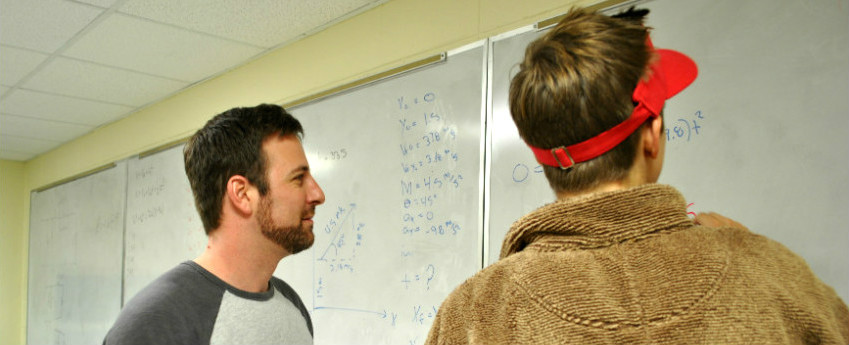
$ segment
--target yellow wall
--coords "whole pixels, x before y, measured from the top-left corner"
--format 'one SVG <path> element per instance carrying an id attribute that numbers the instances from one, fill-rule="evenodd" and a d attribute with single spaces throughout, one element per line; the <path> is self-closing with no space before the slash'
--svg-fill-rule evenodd
<path id="1" fill-rule="evenodd" d="M 235 106 L 249 106 L 265 102 L 284 103 L 473 42 L 564 13 L 572 6 L 584 6 L 601 1 L 594 0 L 400 0 L 391 0 L 384 4 L 304 39 L 274 51 L 248 64 L 223 75 L 187 89 L 173 97 L 162 101 L 25 163 L 22 176 L 16 180 L 26 187 L 19 202 L 9 209 L 29 209 L 28 191 L 133 155 L 169 142 L 189 136 L 212 116 Z M 10 268 L 11 278 L 4 273 L 0 285 L 2 314 L 10 301 L 26 296 L 25 283 L 5 284 L 8 280 L 26 276 L 26 246 L 13 253 L 2 253 L 0 268 Z M 25 314 L 18 317 L 0 318 L 0 337 L 5 337 L 6 331 L 17 329 L 24 339 Z M 9 231 L 9 238 L 19 243 L 26 241 L 28 217 L 24 217 L 22 226 Z M 4 220 L 3 241 L 7 237 Z M 15 336 L 8 344 L 17 343 Z M 7 210 L 4 197 L 3 214 Z"/>
<path id="2" fill-rule="evenodd" d="M 24 307 L 23 301 L 26 293 L 25 275 L 26 265 L 25 250 L 27 243 L 25 239 L 26 235 L 26 222 L 28 211 L 28 203 L 21 202 L 25 197 L 25 190 L 24 163 L 0 160 L 0 344 L 21 344 L 25 328 Z"/>

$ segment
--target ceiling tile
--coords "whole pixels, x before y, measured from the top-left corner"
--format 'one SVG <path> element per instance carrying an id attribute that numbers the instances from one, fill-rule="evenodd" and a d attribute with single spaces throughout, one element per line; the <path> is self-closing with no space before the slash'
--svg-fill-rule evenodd
<path id="1" fill-rule="evenodd" d="M 64 51 L 63 55 L 165 77 L 192 82 L 204 79 L 240 64 L 261 53 L 264 49 L 178 28 L 174 26 L 156 23 L 147 20 L 115 13 L 104 20 Z"/>
<path id="2" fill-rule="evenodd" d="M 48 57 L 48 55 L 31 51 L 0 45 L 0 84 L 12 86 L 18 83 L 24 77 L 31 72 Z"/>
<path id="3" fill-rule="evenodd" d="M 162 78 L 116 68 L 104 66 L 66 58 L 57 58 L 45 66 L 42 71 L 23 84 L 23 88 L 100 101 L 137 107 L 165 97 L 189 85 L 189 83 Z"/>
<path id="4" fill-rule="evenodd" d="M 128 0 L 118 11 L 214 35 L 269 48 L 313 31 L 318 27 L 331 23 L 340 18 L 363 11 L 387 0 L 319 0 L 301 1 L 253 0 L 248 7 L 243 0 Z"/>
<path id="5" fill-rule="evenodd" d="M 95 127 L 65 123 L 11 115 L 0 113 L 0 133 L 3 137 L 10 136 L 33 139 L 45 140 L 57 142 L 65 142 L 91 131 Z"/>
<path id="6" fill-rule="evenodd" d="M 50 53 L 58 49 L 95 19 L 104 10 L 88 5 L 62 0 L 1 0 L 0 5 L 0 43 Z"/>
<path id="7" fill-rule="evenodd" d="M 0 0 L 0 159 L 27 160 L 104 124 L 123 118 L 138 108 L 163 99 L 197 82 L 245 63 L 267 50 L 301 38 L 387 1 L 379 0 L 251 0 L 249 7 L 241 0 Z"/>
<path id="8" fill-rule="evenodd" d="M 105 103 L 70 97 L 32 91 L 24 89 L 17 89 L 0 101 L 0 109 L 4 113 L 14 115 L 25 116 L 55 121 L 93 126 L 97 126 L 114 121 L 133 111 L 133 107 Z"/>

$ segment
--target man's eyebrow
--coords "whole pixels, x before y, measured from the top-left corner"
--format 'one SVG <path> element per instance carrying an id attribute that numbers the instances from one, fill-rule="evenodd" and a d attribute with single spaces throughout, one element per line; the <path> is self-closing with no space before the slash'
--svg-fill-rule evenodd
<path id="1" fill-rule="evenodd" d="M 296 174 L 305 172 L 309 172 L 309 166 L 305 165 L 301 165 L 291 170 L 288 175 L 296 175 Z"/>

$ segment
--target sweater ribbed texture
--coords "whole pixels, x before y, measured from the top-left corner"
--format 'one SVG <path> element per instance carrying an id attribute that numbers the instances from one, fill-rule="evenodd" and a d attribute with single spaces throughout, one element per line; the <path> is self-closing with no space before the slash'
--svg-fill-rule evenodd
<path id="1" fill-rule="evenodd" d="M 428 344 L 844 344 L 849 343 L 849 310 L 832 289 L 817 278 L 802 259 L 778 243 L 744 229 L 697 227 L 687 215 L 685 201 L 678 191 L 668 186 L 650 184 L 626 190 L 597 194 L 580 199 L 559 201 L 542 207 L 517 221 L 505 237 L 499 261 L 483 270 L 457 288 L 441 306 L 428 339 Z"/>

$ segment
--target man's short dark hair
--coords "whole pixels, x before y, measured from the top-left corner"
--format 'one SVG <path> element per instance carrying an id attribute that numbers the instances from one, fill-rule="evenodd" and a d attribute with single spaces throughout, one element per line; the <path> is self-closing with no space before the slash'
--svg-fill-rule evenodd
<path id="1" fill-rule="evenodd" d="M 207 234 L 219 226 L 223 202 L 228 181 L 234 175 L 242 175 L 258 188 L 260 195 L 266 195 L 268 191 L 266 172 L 267 158 L 262 149 L 262 144 L 265 139 L 274 135 L 281 136 L 296 135 L 299 139 L 304 131 L 300 122 L 280 106 L 271 104 L 263 104 L 253 107 L 234 108 L 217 115 L 210 120 L 190 138 L 184 149 L 185 170 L 193 192 L 195 203 Z"/>

